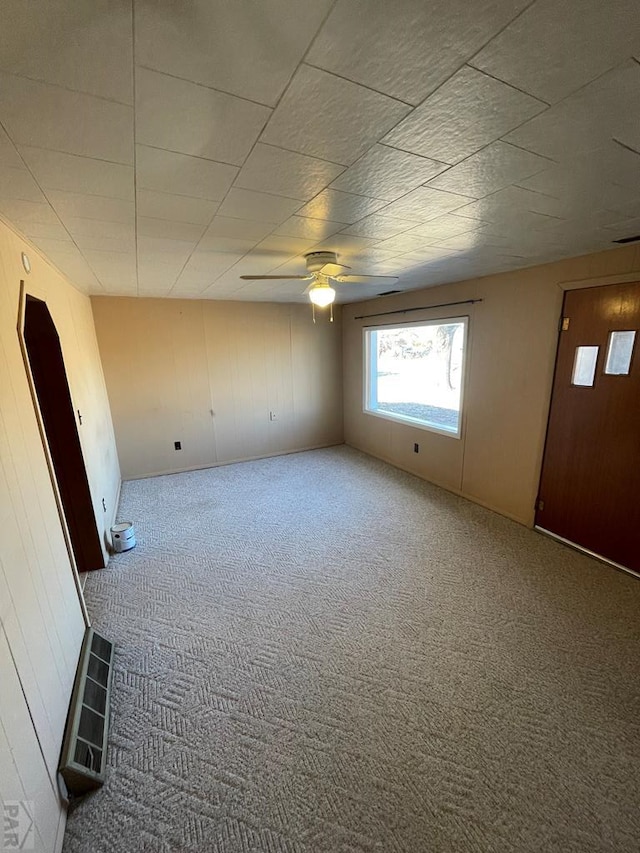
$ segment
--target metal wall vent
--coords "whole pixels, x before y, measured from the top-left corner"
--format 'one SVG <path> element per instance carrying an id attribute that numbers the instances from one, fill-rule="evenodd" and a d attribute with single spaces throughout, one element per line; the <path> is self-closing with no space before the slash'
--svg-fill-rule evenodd
<path id="1" fill-rule="evenodd" d="M 66 727 L 59 769 L 69 792 L 75 795 L 84 794 L 99 787 L 104 783 L 105 775 L 114 644 L 97 634 L 92 628 L 87 628 L 78 665 Z"/>
<path id="2" fill-rule="evenodd" d="M 640 235 L 629 237 L 611 241 L 618 244 L 624 244 L 629 243 L 636 242 L 640 241 Z"/>

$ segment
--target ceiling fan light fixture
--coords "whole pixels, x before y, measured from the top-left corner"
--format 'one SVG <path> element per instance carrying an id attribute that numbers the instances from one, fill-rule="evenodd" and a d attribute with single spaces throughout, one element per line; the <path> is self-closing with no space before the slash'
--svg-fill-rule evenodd
<path id="1" fill-rule="evenodd" d="M 336 295 L 336 291 L 328 284 L 315 284 L 309 291 L 309 296 L 310 300 L 315 306 L 323 308 L 329 306 L 334 302 Z"/>

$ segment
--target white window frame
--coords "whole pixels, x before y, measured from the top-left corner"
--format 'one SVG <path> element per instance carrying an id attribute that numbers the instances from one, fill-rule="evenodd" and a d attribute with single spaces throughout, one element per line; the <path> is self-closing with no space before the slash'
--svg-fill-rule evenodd
<path id="1" fill-rule="evenodd" d="M 363 328 L 363 413 L 368 415 L 446 436 L 458 440 L 462 438 L 463 429 L 464 405 L 469 337 L 469 315 L 456 317 L 445 317 L 434 319 L 367 326 Z M 413 326 L 421 327 L 433 325 L 440 325 L 460 322 L 463 326 L 463 348 L 460 383 L 460 406 L 457 432 L 432 425 L 422 420 L 408 416 L 383 412 L 370 408 L 370 394 L 372 382 L 371 338 L 369 333 L 394 329 L 409 328 Z"/>

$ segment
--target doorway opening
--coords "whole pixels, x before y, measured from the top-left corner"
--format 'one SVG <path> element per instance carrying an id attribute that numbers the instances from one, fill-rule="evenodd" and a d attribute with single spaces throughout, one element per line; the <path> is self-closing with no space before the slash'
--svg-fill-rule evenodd
<path id="1" fill-rule="evenodd" d="M 21 335 L 32 383 L 32 388 L 39 412 L 44 441 L 48 450 L 51 473 L 57 487 L 60 509 L 64 517 L 77 570 L 81 572 L 103 568 L 105 563 L 93 508 L 91 495 L 59 338 L 55 325 L 45 302 L 26 293 L 24 300 Z"/>

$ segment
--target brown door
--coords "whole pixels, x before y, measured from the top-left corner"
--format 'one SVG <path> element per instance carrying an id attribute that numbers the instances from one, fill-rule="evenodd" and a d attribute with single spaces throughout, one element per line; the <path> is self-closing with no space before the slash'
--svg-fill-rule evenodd
<path id="1" fill-rule="evenodd" d="M 56 328 L 45 303 L 27 295 L 25 307 L 24 339 L 45 433 L 77 567 L 80 572 L 104 567 L 104 559 L 93 509 L 91 496 L 61 349 Z"/>
<path id="2" fill-rule="evenodd" d="M 640 572 L 640 354 L 640 282 L 568 291 L 565 298 L 552 399 L 535 525 L 627 568 Z"/>

